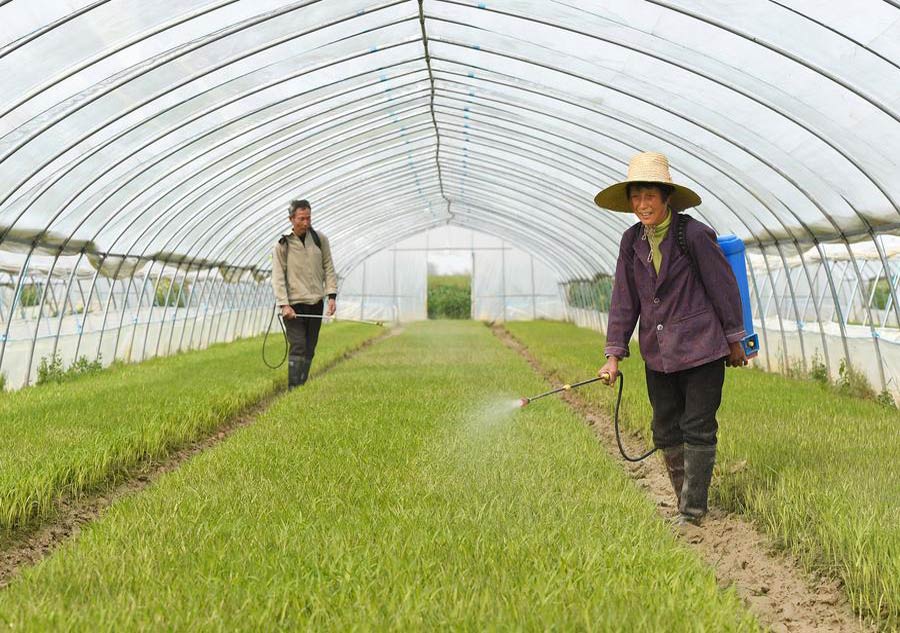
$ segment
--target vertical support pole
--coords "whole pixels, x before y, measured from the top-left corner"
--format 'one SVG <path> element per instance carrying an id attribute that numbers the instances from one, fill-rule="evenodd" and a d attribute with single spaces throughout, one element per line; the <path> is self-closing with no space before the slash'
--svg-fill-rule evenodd
<path id="1" fill-rule="evenodd" d="M 227 290 L 226 285 L 223 280 L 214 277 L 213 287 L 215 296 L 217 297 L 213 306 L 213 313 L 210 322 L 210 326 L 207 332 L 207 341 L 206 348 L 218 341 L 218 332 L 227 295 Z"/>
<path id="2" fill-rule="evenodd" d="M 3 285 L 8 285 L 6 284 L 0 284 L 0 323 L 4 323 L 5 306 L 4 293 L 2 290 Z M 9 278 L 9 286 L 13 288 L 13 279 L 11 274 L 6 273 L 2 273 Z"/>
<path id="3" fill-rule="evenodd" d="M 93 300 L 93 294 L 95 290 L 100 273 L 101 266 L 106 256 L 102 255 L 94 273 L 86 300 L 79 280 L 78 283 L 79 291 L 81 292 L 84 305 L 83 317 L 77 326 L 78 334 L 75 348 L 74 357 L 77 358 L 81 347 L 84 333 L 87 328 L 87 322 L 88 316 L 91 310 L 91 303 Z M 98 295 L 98 308 L 102 308 L 102 302 Z"/>
<path id="4" fill-rule="evenodd" d="M 858 270 L 854 270 L 858 275 L 856 279 L 852 281 L 852 286 L 850 294 L 844 311 L 846 322 L 849 326 L 852 316 L 856 316 L 856 310 L 854 305 L 857 293 L 861 293 L 861 288 L 862 280 Z M 861 321 L 860 319 L 853 319 L 854 323 Z M 856 268 L 855 262 L 853 262 L 853 267 Z M 860 301 L 863 301 L 862 296 L 860 296 Z M 851 266 L 848 263 L 848 268 Z"/>
<path id="5" fill-rule="evenodd" d="M 392 303 L 393 311 L 395 315 L 399 312 L 399 300 L 398 293 L 397 274 L 398 276 L 396 251 L 395 247 L 390 249 L 391 255 L 391 285 Z M 387 316 L 382 318 L 387 322 Z"/>
<path id="6" fill-rule="evenodd" d="M 228 283 L 223 277 L 220 283 L 222 290 L 219 303 L 218 316 L 216 323 L 215 333 L 213 336 L 213 342 L 221 342 L 227 338 L 227 325 L 229 321 L 232 310 L 232 306 L 234 301 L 232 284 Z M 221 333 L 223 323 L 225 323 L 225 331 L 223 335 Z"/>
<path id="7" fill-rule="evenodd" d="M 74 304 L 70 297 L 71 292 L 74 280 L 76 278 L 77 272 L 85 254 L 85 250 L 82 249 L 76 262 L 68 278 L 65 289 L 64 306 L 67 300 L 72 308 L 73 316 L 76 312 Z M 51 357 L 55 357 L 57 353 L 59 340 L 65 315 L 65 308 L 60 312 L 58 321 L 52 350 Z M 77 360 L 76 356 L 73 360 Z"/>
<path id="8" fill-rule="evenodd" d="M 537 320 L 536 297 L 536 288 L 534 266 L 534 256 L 529 254 L 530 262 L 531 284 L 532 312 L 532 320 Z"/>
<path id="9" fill-rule="evenodd" d="M 25 380 L 25 386 L 30 385 L 30 377 L 36 345 L 36 341 L 38 337 L 41 321 L 46 299 L 48 297 L 51 277 L 52 273 L 52 265 L 48 272 L 46 281 L 42 284 L 40 299 L 33 320 L 34 326 L 26 365 Z"/>
<path id="10" fill-rule="evenodd" d="M 776 305 L 776 314 L 779 314 L 777 307 L 780 301 L 780 297 L 778 289 L 778 283 L 780 280 L 781 271 L 778 272 L 773 279 L 767 263 L 767 270 L 769 273 L 772 291 L 771 294 L 767 300 L 764 310 L 767 314 L 771 304 L 774 302 Z"/>
<path id="11" fill-rule="evenodd" d="M 169 261 L 163 261 L 149 300 L 150 305 L 149 314 L 141 348 L 141 360 L 146 360 L 146 350 L 151 328 L 153 321 L 157 298 L 159 291 L 159 286 L 164 276 L 165 269 Z M 162 329 L 163 325 L 161 321 L 160 326 L 160 330 L 156 336 L 162 335 Z M 171 283 L 169 287 L 171 290 Z"/>
<path id="12" fill-rule="evenodd" d="M 364 320 L 366 295 L 367 293 L 367 276 L 368 260 L 364 260 L 362 264 L 362 283 L 359 313 L 359 320 Z"/>
<path id="13" fill-rule="evenodd" d="M 884 362 L 880 346 L 878 333 L 875 328 L 871 313 L 870 305 L 866 304 L 865 309 L 868 319 L 870 331 L 878 365 L 879 375 L 881 386 L 881 391 L 887 391 L 887 385 L 884 367 Z M 860 287 L 863 283 L 861 272 L 855 257 L 848 241 L 844 238 L 844 244 L 856 275 L 857 279 L 857 287 Z"/>
<path id="14" fill-rule="evenodd" d="M 155 265 L 157 260 L 153 259 L 143 274 L 141 286 L 136 302 L 134 315 L 131 320 L 132 322 L 131 339 L 128 348 L 128 353 L 126 358 L 127 363 L 132 361 L 137 328 L 144 296 L 147 285 L 147 281 Z M 135 280 L 135 276 L 138 272 L 137 267 L 135 267 L 129 276 L 125 291 L 125 301 L 120 315 L 113 352 L 114 356 L 117 355 L 122 328 L 127 311 L 128 301 L 132 286 Z M 118 277 L 120 271 L 125 262 L 124 256 L 113 277 Z"/>
<path id="15" fill-rule="evenodd" d="M 749 254 L 745 253 L 747 268 L 753 289 L 755 297 L 756 295 L 758 316 L 760 321 L 760 333 L 763 339 L 762 346 L 765 353 L 766 363 L 766 369 L 771 372 L 772 368 L 768 340 L 768 334 L 766 325 L 765 314 L 763 307 L 763 301 L 760 292 L 756 276 L 756 272 L 752 262 L 749 258 Z"/>
<path id="16" fill-rule="evenodd" d="M 166 348 L 166 355 L 171 354 L 171 345 L 174 334 L 178 313 L 180 303 L 184 294 L 184 289 L 190 265 L 184 262 L 180 262 L 169 288 L 166 299 L 162 319 L 164 323 L 166 318 L 166 313 L 170 299 L 172 287 L 175 283 L 180 283 L 178 291 L 174 300 L 174 306 L 172 312 L 172 320 L 169 339 Z M 160 342 L 163 338 L 161 329 L 154 352 L 154 356 L 160 356 Z M 185 272 L 180 282 L 178 282 L 178 276 L 181 271 L 182 265 L 186 265 Z"/>
<path id="17" fill-rule="evenodd" d="M 474 320 L 477 317 L 476 304 L 477 299 L 476 292 L 477 259 L 473 244 L 472 259 L 472 271 L 470 285 L 471 290 L 470 293 L 470 318 Z"/>
<path id="18" fill-rule="evenodd" d="M 235 320 L 234 339 L 239 339 L 243 338 L 249 319 L 250 308 L 253 297 L 248 285 L 245 281 L 239 281 L 238 287 L 239 289 L 239 309 Z"/>
<path id="19" fill-rule="evenodd" d="M 136 266 L 128 277 L 128 283 L 125 284 L 125 294 L 122 300 L 122 310 L 119 314 L 119 323 L 116 327 L 116 339 L 113 345 L 113 361 L 118 354 L 119 350 L 119 341 L 122 337 L 122 326 L 125 321 L 125 315 L 128 311 L 128 300 L 131 295 L 131 289 L 134 282 L 134 277 L 137 272 Z M 124 256 L 113 274 L 113 279 L 119 276 L 125 263 Z M 136 322 L 133 318 L 132 323 L 131 345 L 134 345 L 134 330 L 137 326 Z M 126 361 L 131 361 L 131 348 L 129 345 Z M 137 299 L 136 311 L 140 303 L 140 298 Z"/>
<path id="20" fill-rule="evenodd" d="M 504 323 L 507 321 L 507 308 L 506 285 L 506 256 L 505 258 L 506 250 L 506 242 L 502 240 L 501 245 L 501 296 L 503 308 L 502 311 L 502 319 Z"/>
<path id="21" fill-rule="evenodd" d="M 230 340 L 236 340 L 242 337 L 243 326 L 246 319 L 247 306 L 249 302 L 248 297 L 248 286 L 243 280 L 239 279 L 235 287 L 236 305 L 231 332 L 231 336 Z M 245 273 L 240 276 L 243 277 Z"/>
<path id="22" fill-rule="evenodd" d="M 834 311 L 837 317 L 837 322 L 840 330 L 845 360 L 849 366 L 851 362 L 847 338 L 846 326 L 841 309 L 840 302 L 836 287 L 835 287 L 830 264 L 820 242 L 816 241 L 815 244 L 819 253 L 834 303 Z"/>
<path id="23" fill-rule="evenodd" d="M 889 302 L 892 307 L 897 323 L 898 328 L 900 328 L 900 304 L 897 293 L 896 286 L 892 278 L 890 262 L 886 256 L 879 235 L 872 234 L 871 236 L 879 256 L 888 283 L 889 295 Z M 888 306 L 886 306 L 885 312 L 887 317 Z M 888 320 L 885 318 L 884 323 Z"/>
<path id="24" fill-rule="evenodd" d="M 210 308 L 217 280 L 211 275 L 208 269 L 204 284 L 205 299 L 203 302 L 203 317 L 200 323 L 201 327 L 197 337 L 197 349 L 202 349 L 206 346 L 204 342 L 204 338 L 207 327 L 210 323 L 212 318 Z"/>
<path id="25" fill-rule="evenodd" d="M 780 307 L 780 300 L 777 296 L 777 281 L 781 273 L 773 279 L 771 269 L 768 261 L 768 257 L 763 246 L 760 249 L 772 287 L 772 295 L 775 299 L 775 303 L 776 315 L 780 330 L 782 345 L 782 369 L 786 370 L 788 366 L 788 351 L 785 332 Z"/>
<path id="26" fill-rule="evenodd" d="M 876 268 L 875 278 L 871 280 L 871 287 L 865 298 L 866 304 L 871 307 L 874 303 L 876 293 L 879 282 L 880 283 L 883 270 L 879 268 Z M 868 262 L 863 262 L 862 271 L 865 275 L 866 266 Z M 864 325 L 868 324 L 868 320 L 864 320 Z"/>
<path id="27" fill-rule="evenodd" d="M 160 328 L 154 348 L 154 357 L 159 355 L 159 344 L 164 334 L 164 330 L 166 323 L 166 317 L 168 310 L 169 303 L 171 302 L 171 295 L 173 287 L 178 283 L 178 274 L 181 267 L 180 261 L 174 272 L 172 277 L 169 281 L 163 301 L 163 306 L 162 314 L 160 318 Z"/>
<path id="28" fill-rule="evenodd" d="M 810 296 L 814 299 L 812 301 L 820 334 L 824 359 L 827 373 L 830 378 L 831 374 L 831 366 L 826 336 L 823 322 L 821 316 L 820 307 L 812 293 L 816 292 L 819 270 L 818 268 L 814 277 L 810 278 L 808 267 L 806 263 L 804 255 L 799 243 L 795 242 L 795 246 L 798 252 L 803 270 L 806 276 L 810 289 Z M 805 318 L 805 308 L 804 309 L 804 320 Z"/>
<path id="29" fill-rule="evenodd" d="M 185 272 L 177 302 L 180 302 L 182 296 L 186 298 L 184 300 L 185 304 L 181 319 L 182 323 L 178 346 L 176 352 L 181 352 L 185 330 L 187 329 L 187 321 L 191 302 L 192 294 L 189 290 L 190 287 L 188 279 L 191 273 L 192 261 L 187 261 Z M 168 344 L 168 352 L 171 353 L 175 329 L 173 326 Z"/>
<path id="30" fill-rule="evenodd" d="M 9 313 L 0 345 L 0 371 L 2 371 L 3 362 L 5 357 L 6 346 L 9 339 L 11 324 L 14 317 L 15 307 L 21 300 L 23 285 L 31 260 L 33 254 L 36 247 L 36 242 L 33 242 L 26 256 L 19 274 L 14 290 Z M 26 386 L 30 377 L 26 374 Z"/>
<path id="31" fill-rule="evenodd" d="M 188 325 L 188 319 L 190 319 L 190 309 L 195 297 L 201 295 L 199 283 L 200 274 L 202 270 L 202 266 L 198 265 L 192 286 L 192 291 L 188 293 L 188 299 L 185 312 L 185 319 L 179 343 L 178 350 L 184 349 L 184 340 Z M 194 327 L 199 314 L 199 302 L 194 317 L 191 323 L 191 335 L 188 339 L 188 349 L 192 349 L 192 339 Z"/>
<path id="32" fill-rule="evenodd" d="M 209 283 L 209 295 L 206 304 L 207 309 L 201 327 L 199 343 L 201 349 L 209 348 L 213 340 L 213 331 L 217 316 L 217 312 L 221 297 L 221 293 L 219 290 L 220 280 L 216 278 L 214 272 L 208 277 Z"/>
<path id="33" fill-rule="evenodd" d="M 39 335 L 40 326 L 47 297 L 51 295 L 50 289 L 55 268 L 62 251 L 60 248 L 57 252 L 47 271 L 46 280 L 43 287 L 34 320 L 34 329 L 31 340 L 25 374 L 25 386 L 30 385 L 30 378 L 36 347 L 36 342 Z"/>
<path id="34" fill-rule="evenodd" d="M 795 323 L 797 330 L 801 351 L 802 368 L 804 373 L 808 372 L 807 358 L 803 334 L 804 324 L 800 315 L 797 303 L 795 290 L 789 267 L 780 244 L 776 242 L 776 249 L 781 259 L 784 271 L 791 302 L 795 317 Z"/>
<path id="35" fill-rule="evenodd" d="M 101 353 L 103 339 L 107 332 L 107 324 L 109 320 L 110 307 L 114 305 L 115 301 L 114 297 L 117 283 L 125 288 L 119 319 L 119 327 L 116 328 L 116 334 L 112 351 L 112 361 L 118 357 L 118 351 L 121 328 L 121 324 L 125 317 L 130 286 L 134 274 L 134 270 L 129 277 L 127 285 L 122 279 L 117 279 L 118 271 L 115 275 L 108 279 L 109 287 L 105 310 L 100 330 L 97 348 L 97 355 Z M 132 318 L 132 345 L 134 340 L 135 332 L 137 325 L 137 317 Z M 131 362 L 131 347 L 129 347 L 129 353 L 127 361 Z"/>
<path id="36" fill-rule="evenodd" d="M 888 305 L 886 307 L 884 318 L 882 323 L 882 327 L 888 327 L 888 318 L 889 310 L 886 308 L 893 307 L 896 315 L 897 301 L 894 300 L 894 297 L 900 294 L 900 272 L 900 266 L 897 267 L 897 272 L 894 272 L 893 266 L 888 268 L 887 278 L 889 287 L 893 292 L 888 298 Z M 895 321 L 896 323 L 896 327 L 900 328 L 900 316 L 896 316 Z"/>

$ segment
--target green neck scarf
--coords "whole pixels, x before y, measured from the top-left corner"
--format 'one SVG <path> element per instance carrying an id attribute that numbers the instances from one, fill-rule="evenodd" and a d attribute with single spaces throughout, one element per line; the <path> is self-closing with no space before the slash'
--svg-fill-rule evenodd
<path id="1" fill-rule="evenodd" d="M 662 259 L 662 255 L 660 249 L 660 245 L 666 236 L 670 227 L 672 216 L 672 212 L 668 211 L 666 218 L 658 225 L 651 227 L 644 227 L 644 236 L 648 241 L 650 246 L 652 262 L 655 269 L 658 275 L 660 270 Z"/>

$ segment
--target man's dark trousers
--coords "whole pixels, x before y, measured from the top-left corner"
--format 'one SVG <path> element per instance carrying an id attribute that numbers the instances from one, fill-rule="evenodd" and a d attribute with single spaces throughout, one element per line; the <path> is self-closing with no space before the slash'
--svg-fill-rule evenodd
<path id="1" fill-rule="evenodd" d="M 308 377 L 318 338 L 322 320 L 324 301 L 320 301 L 314 304 L 308 304 L 298 303 L 291 306 L 298 317 L 284 320 L 289 346 L 288 371 L 288 385 L 290 389 L 305 383 Z"/>

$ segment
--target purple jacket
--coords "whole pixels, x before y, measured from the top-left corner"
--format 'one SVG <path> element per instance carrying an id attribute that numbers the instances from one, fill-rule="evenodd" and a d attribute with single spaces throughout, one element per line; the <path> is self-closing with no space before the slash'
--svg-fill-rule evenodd
<path id="1" fill-rule="evenodd" d="M 606 354 L 623 358 L 629 355 L 628 344 L 640 316 L 639 343 L 646 366 L 655 371 L 669 373 L 691 368 L 726 356 L 730 353 L 728 343 L 740 341 L 745 335 L 739 290 L 731 268 L 717 243 L 715 231 L 700 221 L 687 221 L 685 228 L 686 242 L 698 265 L 702 283 L 693 272 L 689 257 L 677 246 L 673 222 L 669 232 L 660 245 L 662 261 L 658 277 L 652 263 L 648 259 L 650 248 L 648 241 L 641 239 L 641 224 L 637 223 L 625 232 L 621 241 L 608 320 Z"/>

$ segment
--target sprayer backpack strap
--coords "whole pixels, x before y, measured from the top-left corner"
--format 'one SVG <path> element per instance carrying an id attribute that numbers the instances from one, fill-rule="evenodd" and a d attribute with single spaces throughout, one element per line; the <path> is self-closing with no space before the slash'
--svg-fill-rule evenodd
<path id="1" fill-rule="evenodd" d="M 675 235 L 677 244 L 682 254 L 688 257 L 691 267 L 696 276 L 701 279 L 697 262 L 692 253 L 688 245 L 686 235 L 686 226 L 689 222 L 694 221 L 692 217 L 679 212 L 673 214 L 673 218 L 675 225 Z"/>
<path id="2" fill-rule="evenodd" d="M 673 214 L 673 218 L 676 241 L 681 252 L 688 257 L 689 262 L 695 276 L 700 283 L 708 297 L 710 296 L 707 290 L 700 273 L 698 263 L 689 247 L 686 236 L 686 228 L 687 224 L 694 221 L 692 217 L 679 212 Z"/>

